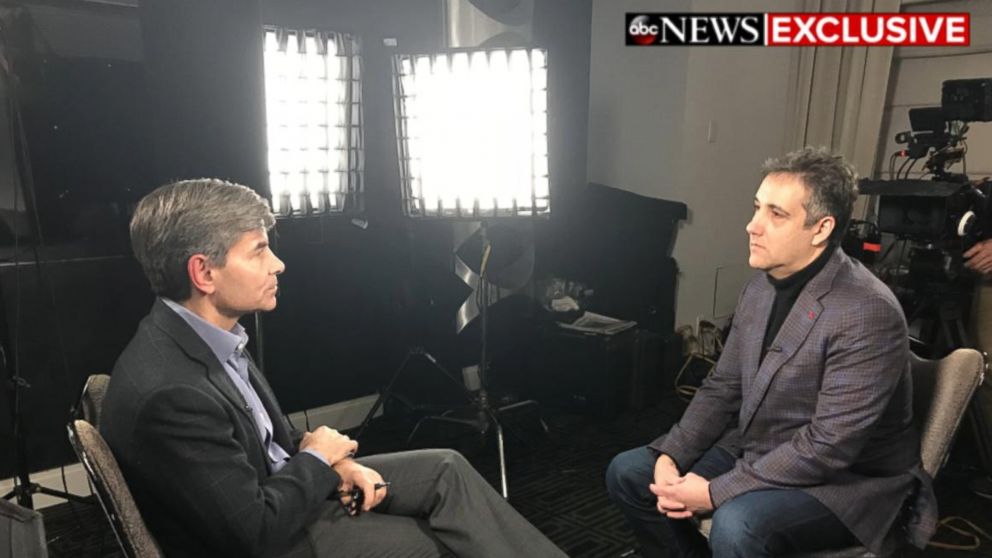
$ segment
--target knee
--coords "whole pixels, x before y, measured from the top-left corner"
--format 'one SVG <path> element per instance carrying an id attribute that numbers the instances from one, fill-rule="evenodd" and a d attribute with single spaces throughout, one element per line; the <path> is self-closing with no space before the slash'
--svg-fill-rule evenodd
<path id="1" fill-rule="evenodd" d="M 468 469 L 472 469 L 472 466 L 462 454 L 455 450 L 449 449 L 435 449 L 430 451 L 434 454 L 434 458 L 438 462 L 442 469 L 458 472 L 464 471 Z"/>
<path id="2" fill-rule="evenodd" d="M 611 499 L 616 502 L 625 497 L 629 499 L 639 493 L 647 491 L 647 484 L 650 480 L 640 478 L 632 464 L 630 451 L 616 455 L 611 461 L 607 469 L 605 478 L 607 491 Z"/>
<path id="3" fill-rule="evenodd" d="M 606 481 L 607 491 L 611 499 L 616 500 L 616 497 L 621 490 L 622 480 L 625 471 L 623 466 L 619 459 L 620 456 L 615 456 L 611 461 L 606 471 Z"/>
<path id="4" fill-rule="evenodd" d="M 752 521 L 752 515 L 745 506 L 734 505 L 736 501 L 732 500 L 714 511 L 709 538 L 709 543 L 714 556 L 747 557 L 764 555 L 765 541 Z"/>

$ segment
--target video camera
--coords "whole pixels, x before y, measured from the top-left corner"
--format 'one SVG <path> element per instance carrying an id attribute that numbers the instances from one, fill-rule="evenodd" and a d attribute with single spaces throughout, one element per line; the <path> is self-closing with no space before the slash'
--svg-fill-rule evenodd
<path id="1" fill-rule="evenodd" d="M 992 122 L 992 78 L 943 81 L 941 106 L 911 109 L 909 115 L 911 130 L 895 135 L 896 142 L 905 146 L 889 156 L 888 180 L 863 179 L 859 185 L 861 195 L 877 196 L 877 218 L 874 222 L 852 221 L 843 242 L 844 250 L 870 267 L 893 291 L 899 299 L 911 328 L 931 354 L 943 354 L 946 350 L 968 345 L 964 324 L 973 286 L 973 275 L 964 273 L 963 253 L 978 241 L 992 237 L 992 181 L 970 181 L 966 173 L 967 133 L 971 122 Z M 874 260 L 881 250 L 883 232 L 895 237 L 879 260 Z M 914 165 L 924 162 L 922 174 L 910 179 Z M 890 261 L 886 256 L 898 246 L 898 257 Z M 951 166 L 961 162 L 961 172 L 951 172 Z M 895 164 L 901 157 L 903 161 L 897 170 Z"/>
<path id="2" fill-rule="evenodd" d="M 911 280 L 941 282 L 953 280 L 961 271 L 961 253 L 976 242 L 992 235 L 992 224 L 989 203 L 992 186 L 987 179 L 977 183 L 970 182 L 965 172 L 953 173 L 948 169 L 957 162 L 964 162 L 967 150 L 966 137 L 970 122 L 992 122 L 992 78 L 943 81 L 941 106 L 911 109 L 909 114 L 912 131 L 897 133 L 895 142 L 907 145 L 889 158 L 889 180 L 864 179 L 859 183 L 860 194 L 878 196 L 877 232 L 894 234 L 897 239 L 911 243 L 908 271 Z M 863 229 L 849 229 L 845 246 L 876 245 L 878 239 L 862 239 Z M 925 172 L 922 178 L 909 179 L 909 173 L 917 162 L 924 159 Z M 894 162 L 900 157 L 906 158 L 897 171 Z"/>
<path id="3" fill-rule="evenodd" d="M 897 143 L 906 144 L 907 148 L 898 154 L 904 155 L 911 164 L 924 157 L 928 157 L 925 166 L 936 181 L 967 182 L 967 176 L 948 172 L 948 167 L 962 160 L 966 152 L 965 135 L 969 129 L 969 122 L 992 122 L 992 78 L 977 79 L 951 80 L 943 82 L 941 106 L 910 109 L 909 114 L 911 131 L 898 133 L 895 137 Z"/>

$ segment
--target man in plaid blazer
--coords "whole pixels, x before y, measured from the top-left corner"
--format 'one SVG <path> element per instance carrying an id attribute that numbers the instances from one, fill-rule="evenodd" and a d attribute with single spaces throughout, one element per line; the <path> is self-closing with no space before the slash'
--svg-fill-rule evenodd
<path id="1" fill-rule="evenodd" d="M 759 270 L 741 293 L 723 354 L 676 426 L 650 445 L 619 454 L 606 473 L 609 492 L 635 531 L 645 556 L 704 556 L 756 558 L 863 544 L 877 554 L 894 541 L 887 535 L 904 522 L 906 500 L 917 491 L 933 496 L 919 463 L 919 436 L 912 423 L 912 396 L 907 328 L 901 308 L 891 291 L 859 263 L 838 249 L 857 194 L 855 169 L 825 150 L 808 148 L 765 163 L 763 180 L 754 198 L 754 214 L 746 229 L 749 240 L 749 265 Z M 689 517 L 713 512 L 709 541 L 704 540 Z M 917 522 L 917 544 L 932 534 L 934 517 L 931 512 Z"/>
<path id="2" fill-rule="evenodd" d="M 247 187 L 216 180 L 189 180 L 161 187 L 144 198 L 137 207 L 130 226 L 134 252 L 159 299 L 117 362 L 103 406 L 100 428 L 119 463 L 147 526 L 168 557 L 383 556 L 564 557 L 563 553 L 504 501 L 458 453 L 448 450 L 427 450 L 353 458 L 358 443 L 324 425 L 307 434 L 293 431 L 269 386 L 245 350 L 247 336 L 237 319 L 248 313 L 276 308 L 277 279 L 285 267 L 269 248 L 267 232 L 275 222 L 266 202 Z M 360 508 L 351 495 L 355 489 L 364 497 Z"/>

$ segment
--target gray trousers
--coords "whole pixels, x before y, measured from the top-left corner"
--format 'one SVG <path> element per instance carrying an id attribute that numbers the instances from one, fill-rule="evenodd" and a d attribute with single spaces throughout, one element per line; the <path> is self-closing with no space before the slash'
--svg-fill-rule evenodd
<path id="1" fill-rule="evenodd" d="M 436 449 L 377 455 L 357 459 L 360 463 L 379 472 L 385 480 L 392 483 L 384 501 L 372 511 L 351 518 L 336 501 L 330 501 L 321 516 L 309 529 L 309 542 L 318 557 L 384 557 L 410 558 L 452 556 L 463 558 L 553 558 L 567 556 L 507 503 L 458 452 Z"/>

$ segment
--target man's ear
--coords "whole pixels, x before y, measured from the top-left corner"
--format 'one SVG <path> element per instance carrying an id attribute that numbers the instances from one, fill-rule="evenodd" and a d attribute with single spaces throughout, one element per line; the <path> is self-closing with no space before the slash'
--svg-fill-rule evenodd
<path id="1" fill-rule="evenodd" d="M 818 246 L 822 244 L 826 244 L 829 240 L 836 226 L 836 219 L 832 216 L 823 217 L 815 226 L 816 230 L 811 244 Z"/>
<path id="2" fill-rule="evenodd" d="M 193 289 L 203 294 L 212 294 L 215 289 L 213 274 L 212 272 L 213 268 L 210 263 L 208 258 L 202 254 L 195 254 L 187 260 L 187 272 Z"/>

